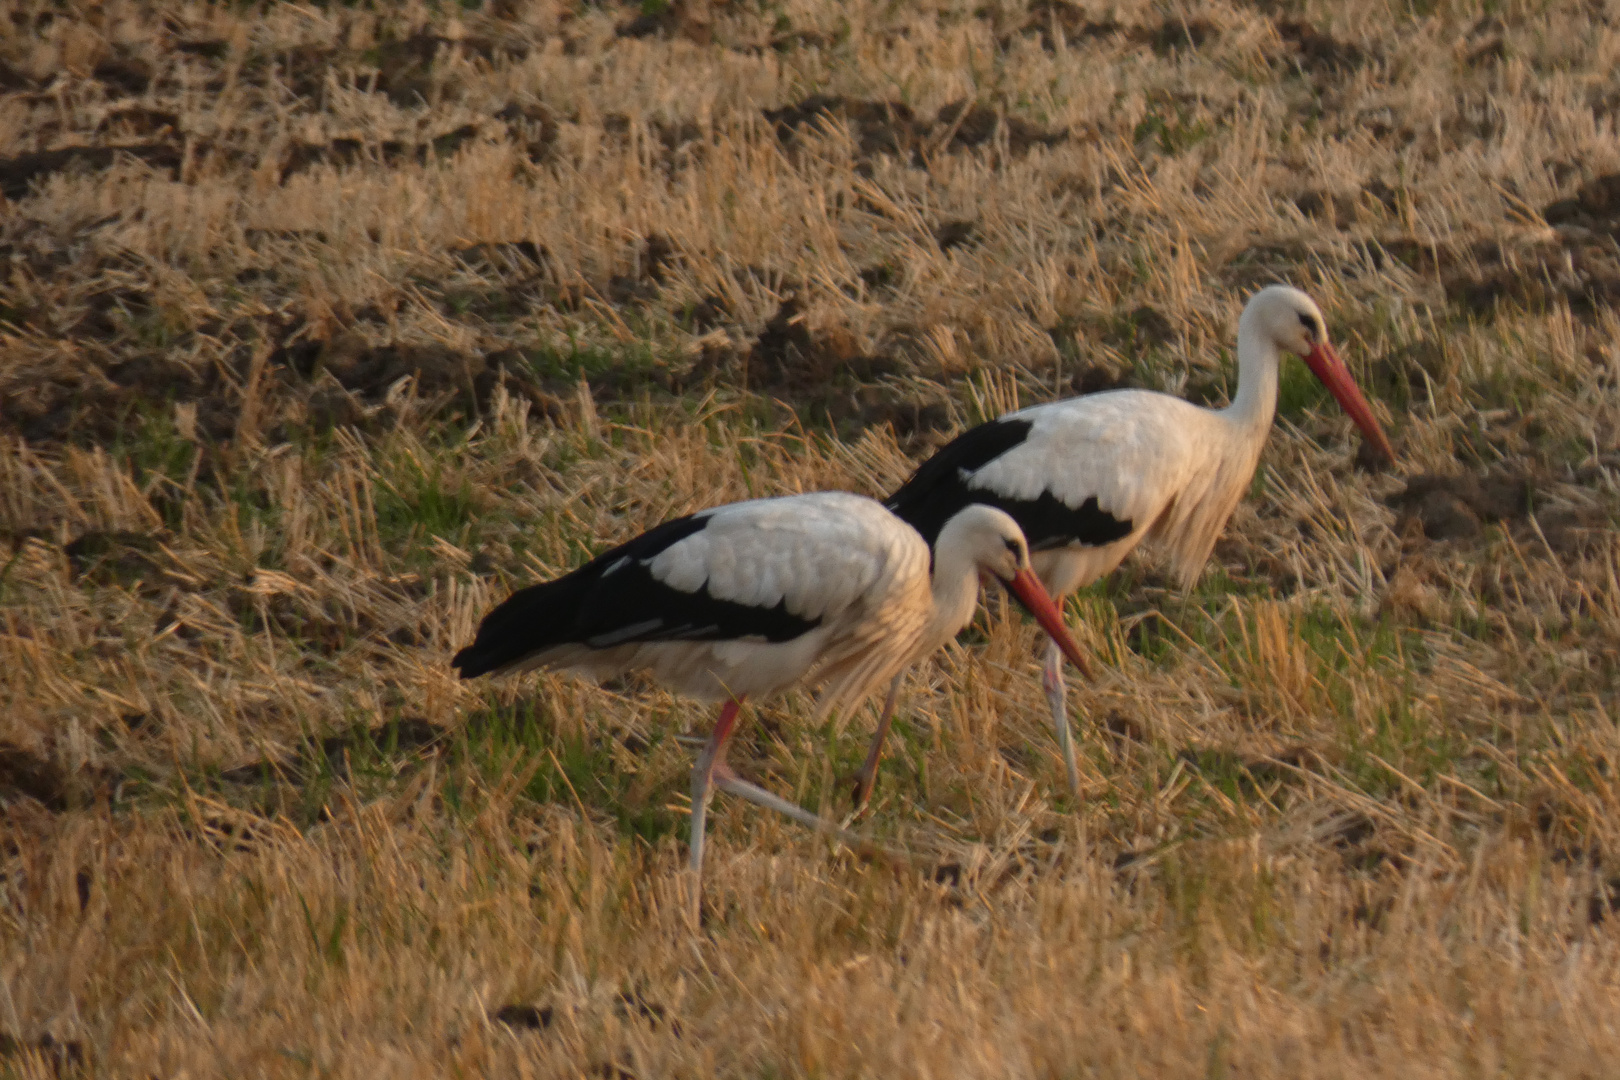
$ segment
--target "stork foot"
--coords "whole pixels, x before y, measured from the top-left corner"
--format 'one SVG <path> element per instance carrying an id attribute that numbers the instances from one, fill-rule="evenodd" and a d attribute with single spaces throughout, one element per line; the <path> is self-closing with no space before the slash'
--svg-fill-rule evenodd
<path id="1" fill-rule="evenodd" d="M 863 769 L 859 771 L 840 775 L 835 782 L 836 788 L 849 791 L 851 800 L 851 810 L 842 820 L 841 825 L 846 828 L 864 816 L 869 808 L 870 800 L 875 787 L 876 770 Z"/>

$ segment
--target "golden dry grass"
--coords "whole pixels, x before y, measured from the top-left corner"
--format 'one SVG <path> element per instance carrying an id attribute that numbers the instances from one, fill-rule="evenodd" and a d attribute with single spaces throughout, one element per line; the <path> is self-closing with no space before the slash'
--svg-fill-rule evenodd
<path id="1" fill-rule="evenodd" d="M 69 5 L 0 1 L 0 728 L 0 1072 L 25 1076 L 1603 1076 L 1620 1054 L 1620 780 L 1620 505 L 1619 12 L 1612 3 L 773 3 L 214 6 L 174 1 Z M 683 918 L 684 785 L 702 710 L 637 686 L 601 690 L 553 675 L 463 686 L 446 663 L 493 601 L 666 517 L 727 499 L 828 487 L 882 494 L 950 431 L 1013 405 L 1125 381 L 1221 401 L 1238 310 L 1255 284 L 1281 278 L 1309 288 L 1399 439 L 1395 473 L 1359 472 L 1347 423 L 1295 365 L 1260 476 L 1195 592 L 1177 595 L 1145 560 L 1076 599 L 1070 614 L 1107 671 L 1070 696 L 1081 716 L 1085 799 L 1072 806 L 1044 716 L 1032 629 L 993 597 L 976 627 L 911 680 L 867 829 L 910 862 L 868 863 L 746 805 L 718 804 L 702 933 Z M 803 699 L 753 713 L 733 760 L 780 791 L 837 813 L 871 713 L 812 731 Z"/>

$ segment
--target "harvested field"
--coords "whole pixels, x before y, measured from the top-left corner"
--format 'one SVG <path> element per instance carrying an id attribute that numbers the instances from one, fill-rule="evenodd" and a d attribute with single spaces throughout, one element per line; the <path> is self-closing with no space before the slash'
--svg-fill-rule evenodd
<path id="1" fill-rule="evenodd" d="M 1404 1077 L 1609 1075 L 1620 1047 L 1620 6 L 1612 1 L 933 3 L 494 0 L 369 6 L 0 0 L 0 1074 L 24 1076 L 923 1076 Z M 1085 797 L 1073 803 L 1048 724 L 1035 628 L 992 594 L 969 632 L 910 677 L 866 831 L 906 858 L 874 862 L 724 797 L 712 811 L 705 926 L 685 919 L 686 777 L 705 709 L 632 683 L 597 688 L 554 674 L 461 684 L 447 662 L 495 601 L 666 518 L 726 500 L 834 487 L 882 495 L 955 431 L 1016 405 L 1126 384 L 1224 403 L 1239 310 L 1254 287 L 1282 279 L 1310 291 L 1401 452 L 1395 469 L 1374 469 L 1332 399 L 1292 360 L 1261 470 L 1197 588 L 1183 595 L 1148 557 L 1070 601 L 1068 615 L 1104 670 L 1072 688 Z M 731 755 L 739 770 L 810 807 L 841 815 L 875 709 L 812 727 L 803 695 L 751 711 Z"/>

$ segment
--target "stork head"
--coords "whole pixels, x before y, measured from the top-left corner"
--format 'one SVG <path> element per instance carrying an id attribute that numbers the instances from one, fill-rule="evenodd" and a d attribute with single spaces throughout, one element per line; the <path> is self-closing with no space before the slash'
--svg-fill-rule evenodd
<path id="1" fill-rule="evenodd" d="M 1241 321 L 1266 337 L 1279 349 L 1299 356 L 1336 399 L 1369 441 L 1390 461 L 1394 460 L 1394 451 L 1366 400 L 1328 338 L 1325 321 L 1316 303 L 1305 292 L 1283 285 L 1271 285 L 1257 293 L 1246 306 Z"/>
<path id="2" fill-rule="evenodd" d="M 1004 511 L 987 505 L 973 504 L 956 513 L 944 526 L 936 543 L 936 550 L 950 546 L 965 554 L 983 575 L 995 576 L 1036 620 L 1079 670 L 1089 678 L 1091 674 L 1089 665 L 1064 623 L 1059 609 L 1031 567 L 1027 541 L 1018 523 Z"/>
<path id="3" fill-rule="evenodd" d="M 973 504 L 954 514 L 941 531 L 938 542 L 940 546 L 952 545 L 964 553 L 983 575 L 992 575 L 1005 582 L 1030 569 L 1027 541 L 1016 521 L 1004 511 L 982 504 Z"/>

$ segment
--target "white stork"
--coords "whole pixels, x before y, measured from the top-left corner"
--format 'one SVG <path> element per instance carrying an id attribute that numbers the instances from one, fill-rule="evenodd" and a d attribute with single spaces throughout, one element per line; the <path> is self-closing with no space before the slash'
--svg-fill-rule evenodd
<path id="1" fill-rule="evenodd" d="M 829 491 L 735 503 L 666 522 L 560 578 L 517 591 L 482 619 L 474 642 L 452 659 L 462 678 L 541 667 L 573 670 L 598 679 L 643 670 L 668 689 L 723 703 L 715 730 L 693 768 L 690 855 L 694 878 L 700 879 L 710 784 L 822 829 L 831 827 L 819 817 L 737 776 L 724 759 L 742 699 L 777 692 L 809 677 L 823 685 L 816 716 L 853 704 L 955 635 L 972 619 L 980 572 L 996 576 L 1059 642 L 1059 649 L 1078 664 L 1084 661 L 1059 612 L 1031 570 L 1027 544 L 1013 519 L 999 510 L 969 503 L 952 512 L 934 528 L 929 541 L 873 499 Z"/>
<path id="2" fill-rule="evenodd" d="M 967 504 L 987 504 L 1005 511 L 1019 524 L 1031 547 L 1034 570 L 1051 595 L 1059 599 L 1112 571 L 1144 539 L 1161 550 L 1185 588 L 1197 578 L 1219 534 L 1250 483 L 1275 413 L 1281 352 L 1301 356 L 1371 442 L 1392 461 L 1394 451 L 1328 337 L 1322 314 L 1309 295 L 1277 284 L 1255 294 L 1238 321 L 1238 390 L 1227 408 L 1210 410 L 1161 393 L 1130 389 L 1106 392 L 1025 408 L 966 431 L 925 462 L 884 504 L 933 543 L 943 523 Z M 1048 656 L 1043 679 L 1072 790 L 1079 795 L 1079 778 L 1067 716 L 1061 654 L 1054 648 Z M 858 811 L 869 797 L 894 700 L 893 687 L 854 792 Z"/>

